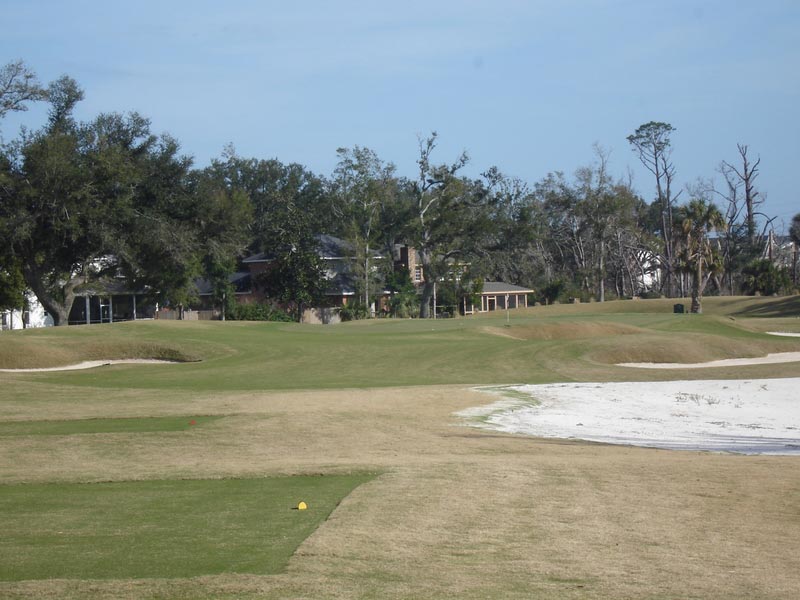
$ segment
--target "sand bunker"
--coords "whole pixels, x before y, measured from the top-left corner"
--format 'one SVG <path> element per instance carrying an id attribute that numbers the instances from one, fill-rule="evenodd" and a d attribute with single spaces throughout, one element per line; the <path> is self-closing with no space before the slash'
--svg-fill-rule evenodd
<path id="1" fill-rule="evenodd" d="M 800 333 L 788 332 L 765 332 L 770 335 L 789 337 L 800 337 Z"/>
<path id="2" fill-rule="evenodd" d="M 651 369 L 690 369 L 723 367 L 757 365 L 760 364 L 773 364 L 800 361 L 800 352 L 785 352 L 783 353 L 773 353 L 763 357 L 747 358 L 725 359 L 718 360 L 700 363 L 618 363 L 617 366 Z"/>
<path id="3" fill-rule="evenodd" d="M 76 364 L 56 367 L 40 368 L 4 369 L 0 369 L 0 372 L 19 373 L 42 372 L 80 370 L 117 364 L 179 364 L 174 361 L 161 360 L 155 359 L 119 359 L 117 360 L 106 360 L 86 361 Z"/>
<path id="4" fill-rule="evenodd" d="M 800 378 L 785 379 L 594 383 L 506 386 L 501 388 L 478 388 L 507 398 L 486 406 L 469 409 L 456 414 L 470 420 L 472 425 L 505 432 L 550 438 L 570 438 L 591 441 L 670 449 L 719 451 L 749 454 L 800 454 L 800 402 L 797 395 Z"/>

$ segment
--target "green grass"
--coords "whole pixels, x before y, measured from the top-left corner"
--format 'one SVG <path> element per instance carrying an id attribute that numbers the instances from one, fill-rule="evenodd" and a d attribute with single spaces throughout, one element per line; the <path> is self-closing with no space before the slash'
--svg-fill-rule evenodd
<path id="1" fill-rule="evenodd" d="M 375 477 L 369 473 L 348 475 L 280 477 L 252 479 L 145 481 L 90 484 L 32 484 L 0 486 L 0 581 L 39 579 L 175 578 L 225 573 L 271 574 L 281 572 L 297 547 L 355 487 Z M 293 510 L 301 499 L 308 504 L 308 510 Z"/>
<path id="2" fill-rule="evenodd" d="M 172 416 L 168 417 L 120 418 L 103 418 L 85 419 L 0 422 L 0 436 L 47 435 L 65 435 L 111 433 L 145 433 L 183 431 L 204 425 L 223 418 L 219 416 Z"/>
<path id="3" fill-rule="evenodd" d="M 202 358 L 201 362 L 172 365 L 120 365 L 82 371 L 12 375 L 15 379 L 70 388 L 184 391 L 208 391 L 360 388 L 412 385 L 519 382 L 538 383 L 601 377 L 608 379 L 631 377 L 630 371 L 613 371 L 613 363 L 630 361 L 643 352 L 644 360 L 663 362 L 689 362 L 800 349 L 800 340 L 767 336 L 746 325 L 762 315 L 786 319 L 800 314 L 800 300 L 792 298 L 706 298 L 704 315 L 673 315 L 672 300 L 623 301 L 565 306 L 560 305 L 513 311 L 507 327 L 505 313 L 446 320 L 378 320 L 323 326 L 278 323 L 208 322 L 142 322 L 18 332 L 4 338 L 0 354 L 0 366 L 42 366 L 39 351 L 44 347 L 51 349 L 45 360 L 52 360 L 56 350 L 81 359 L 96 358 L 103 350 L 108 357 L 137 353 Z M 556 334 L 552 339 L 526 339 L 540 326 L 550 326 Z M 625 327 L 618 334 L 596 335 L 597 325 Z M 617 350 L 629 347 L 631 357 Z M 557 336 L 560 327 L 566 334 Z"/>

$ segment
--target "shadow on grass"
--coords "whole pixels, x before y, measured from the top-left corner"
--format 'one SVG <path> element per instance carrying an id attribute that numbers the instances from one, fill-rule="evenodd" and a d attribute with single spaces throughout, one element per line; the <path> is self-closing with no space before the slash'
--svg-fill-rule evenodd
<path id="1" fill-rule="evenodd" d="M 746 317 L 762 317 L 767 318 L 796 317 L 800 316 L 800 296 L 792 296 L 788 297 L 780 297 L 768 302 L 758 303 L 753 303 L 738 311 L 733 313 L 733 316 Z"/>

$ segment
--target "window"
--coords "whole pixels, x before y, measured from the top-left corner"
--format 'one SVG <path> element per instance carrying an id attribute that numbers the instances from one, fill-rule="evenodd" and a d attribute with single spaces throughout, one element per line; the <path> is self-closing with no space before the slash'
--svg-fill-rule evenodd
<path id="1" fill-rule="evenodd" d="M 422 266 L 420 265 L 416 265 L 414 271 L 414 283 L 418 283 L 422 281 Z"/>

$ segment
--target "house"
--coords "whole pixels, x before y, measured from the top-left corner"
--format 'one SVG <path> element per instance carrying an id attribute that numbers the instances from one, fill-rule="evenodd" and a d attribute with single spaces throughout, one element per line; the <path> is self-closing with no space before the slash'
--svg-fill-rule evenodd
<path id="1" fill-rule="evenodd" d="M 316 236 L 318 255 L 324 266 L 326 283 L 325 299 L 321 307 L 309 310 L 304 320 L 329 323 L 337 320 L 336 310 L 358 300 L 356 296 L 357 284 L 354 273 L 355 251 L 350 243 L 335 236 L 323 234 Z M 502 282 L 484 282 L 479 303 L 473 304 L 469 298 L 462 299 L 462 304 L 457 310 L 465 314 L 506 309 L 528 307 L 528 295 L 535 292 L 531 289 Z M 230 282 L 234 287 L 237 303 L 244 304 L 267 301 L 267 296 L 258 284 L 259 277 L 268 271 L 276 258 L 268 253 L 256 253 L 241 260 L 243 269 L 230 275 Z M 398 244 L 393 249 L 394 268 L 408 270 L 413 284 L 419 290 L 424 282 L 422 265 L 414 248 Z M 201 311 L 215 311 L 212 283 L 199 279 L 196 283 L 201 301 L 199 307 Z M 387 314 L 391 292 L 382 289 L 379 294 L 370 294 L 377 297 L 377 305 L 382 312 Z M 386 258 L 377 252 L 371 256 L 371 269 Z M 454 264 L 453 277 L 457 282 L 464 267 Z M 204 318 L 217 318 L 210 313 Z M 373 305 L 371 309 L 374 315 L 377 308 Z"/>
<path id="2" fill-rule="evenodd" d="M 123 321 L 152 318 L 156 315 L 157 305 L 150 297 L 149 290 L 145 289 L 133 289 L 121 278 L 103 278 L 77 286 L 75 290 L 75 298 L 70 311 L 68 321 L 70 325 L 83 324 L 109 323 Z"/>
<path id="3" fill-rule="evenodd" d="M 423 276 L 423 270 L 422 265 L 419 261 L 418 255 L 415 249 L 406 245 L 396 244 L 394 248 L 394 266 L 395 270 L 402 269 L 407 269 L 411 278 L 412 283 L 416 286 L 420 286 L 424 283 Z"/>
<path id="4" fill-rule="evenodd" d="M 475 304 L 467 297 L 461 299 L 461 305 L 458 310 L 463 314 L 469 314 L 516 308 L 526 308 L 528 304 L 527 294 L 533 294 L 535 290 L 503 282 L 485 281 L 483 285 L 479 303 Z M 424 284 L 423 267 L 414 248 L 403 245 L 396 245 L 394 250 L 395 266 L 396 270 L 402 268 L 407 269 L 414 285 L 419 289 Z M 453 263 L 450 276 L 450 281 L 458 281 L 468 265 Z"/>
<path id="5" fill-rule="evenodd" d="M 239 271 L 229 275 L 228 279 L 234 291 L 236 302 L 241 304 L 245 304 L 259 300 L 256 292 L 253 287 L 252 274 L 248 271 Z M 217 310 L 213 300 L 213 287 L 212 283 L 204 279 L 197 279 L 195 283 L 200 301 L 198 309 L 204 311 L 213 311 Z"/>
<path id="6" fill-rule="evenodd" d="M 335 236 L 324 234 L 316 235 L 318 255 L 324 265 L 326 282 L 326 288 L 324 294 L 326 298 L 325 305 L 332 307 L 344 306 L 355 299 L 356 289 L 352 266 L 355 259 L 352 244 Z M 252 282 L 269 269 L 275 258 L 265 253 L 259 253 L 246 257 L 241 261 L 246 271 L 234 275 L 243 280 L 245 276 L 249 276 L 250 292 L 237 296 L 237 300 L 243 303 L 265 300 L 264 294 Z M 375 262 L 383 259 L 382 254 L 376 253 L 370 258 Z"/>
<path id="7" fill-rule="evenodd" d="M 326 284 L 324 293 L 325 299 L 314 315 L 309 314 L 309 319 L 329 323 L 335 318 L 333 309 L 344 306 L 356 300 L 356 283 L 353 269 L 355 251 L 350 243 L 332 235 L 322 234 L 315 236 L 318 255 L 324 267 Z M 242 270 L 230 275 L 230 282 L 234 288 L 237 303 L 244 304 L 267 301 L 267 297 L 263 289 L 258 283 L 259 277 L 268 271 L 276 259 L 273 255 L 263 252 L 250 255 L 241 260 Z M 210 281 L 200 279 L 195 282 L 200 300 L 198 308 L 202 311 L 214 311 L 218 308 L 213 303 L 213 287 Z M 371 267 L 375 268 L 384 257 L 378 253 L 371 255 Z M 211 313 L 205 318 L 216 318 Z"/>
<path id="8" fill-rule="evenodd" d="M 778 267 L 786 268 L 790 270 L 794 268 L 797 255 L 797 247 L 789 235 L 777 235 L 770 231 L 761 253 L 761 259 L 768 260 L 773 263 Z"/>
<path id="9" fill-rule="evenodd" d="M 535 290 L 519 286 L 502 282 L 490 282 L 488 281 L 483 283 L 483 289 L 480 295 L 480 306 L 477 310 L 480 312 L 490 312 L 496 310 L 501 310 L 528 307 L 528 294 L 533 294 Z M 467 314 L 471 314 L 475 310 L 470 304 L 465 304 L 464 311 Z"/>
<path id="10" fill-rule="evenodd" d="M 32 292 L 26 292 L 26 307 L 24 310 L 20 309 L 11 309 L 0 311 L 0 330 L 14 330 L 28 328 L 35 328 L 53 326 L 54 323 L 52 318 L 44 309 L 36 297 Z"/>
<path id="11" fill-rule="evenodd" d="M 156 304 L 149 298 L 146 290 L 131 290 L 123 280 L 114 278 L 106 278 L 78 285 L 75 290 L 75 298 L 69 311 L 68 325 L 107 323 L 155 317 Z M 0 324 L 3 330 L 53 326 L 53 318 L 43 308 L 34 294 L 29 292 L 27 298 L 27 309 L 23 311 L 19 310 L 9 310 L 0 312 Z"/>

